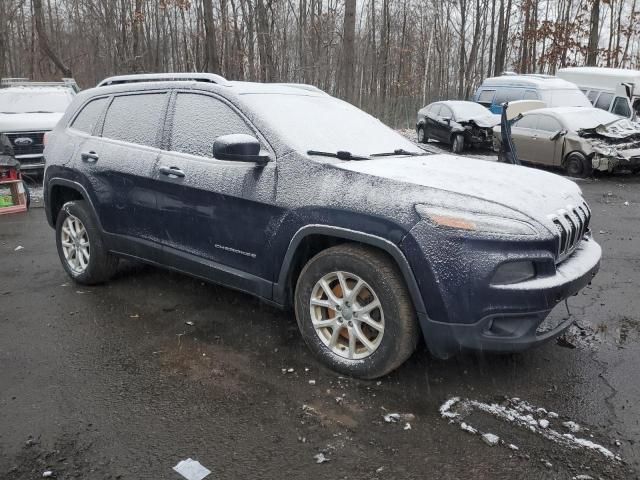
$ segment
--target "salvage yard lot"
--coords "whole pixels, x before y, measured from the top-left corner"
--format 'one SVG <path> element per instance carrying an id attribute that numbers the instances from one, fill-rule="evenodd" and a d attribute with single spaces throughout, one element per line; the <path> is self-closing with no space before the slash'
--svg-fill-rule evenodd
<path id="1" fill-rule="evenodd" d="M 568 302 L 578 323 L 563 340 L 520 355 L 501 356 L 464 354 L 448 361 L 432 360 L 422 348 L 397 371 L 378 382 L 349 380 L 317 365 L 301 339 L 292 313 L 269 308 L 249 296 L 155 268 L 123 262 L 116 278 L 105 286 L 83 287 L 72 284 L 58 262 L 53 235 L 39 207 L 24 215 L 0 217 L 0 252 L 3 267 L 0 282 L 0 479 L 37 479 L 48 469 L 61 478 L 179 479 L 170 468 L 185 458 L 196 459 L 213 472 L 209 478 L 427 478 L 571 478 L 577 475 L 608 478 L 636 478 L 640 467 L 640 327 L 638 285 L 640 281 L 640 178 L 620 174 L 579 182 L 593 211 L 592 229 L 603 250 L 602 268 L 592 285 Z M 510 399 L 509 405 L 530 404 L 558 414 L 560 418 L 549 417 L 549 429 L 569 433 L 563 422 L 573 421 L 582 427 L 576 436 L 602 446 L 622 459 L 614 460 L 596 450 L 568 446 L 477 409 L 464 412 L 464 422 L 483 433 L 495 434 L 506 443 L 491 446 L 441 415 L 438 409 L 453 396 L 483 405 Z M 323 453 L 330 462 L 316 463 L 316 454 Z"/>

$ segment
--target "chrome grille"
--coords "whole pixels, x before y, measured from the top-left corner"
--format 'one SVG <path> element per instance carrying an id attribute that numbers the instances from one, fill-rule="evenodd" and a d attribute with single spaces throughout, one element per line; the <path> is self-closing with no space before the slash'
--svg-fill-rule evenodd
<path id="1" fill-rule="evenodd" d="M 584 203 L 577 206 L 570 205 L 549 216 L 557 230 L 558 250 L 558 261 L 561 261 L 573 252 L 588 231 L 591 214 L 588 204 Z"/>

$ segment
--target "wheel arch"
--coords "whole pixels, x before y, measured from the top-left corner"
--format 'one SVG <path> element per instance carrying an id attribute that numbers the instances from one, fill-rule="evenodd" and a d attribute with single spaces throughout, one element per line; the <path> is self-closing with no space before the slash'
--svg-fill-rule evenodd
<path id="1" fill-rule="evenodd" d="M 45 194 L 45 207 L 48 224 L 53 228 L 55 228 L 57 217 L 63 205 L 69 201 L 78 200 L 82 200 L 86 201 L 94 216 L 101 230 L 101 225 L 94 207 L 86 190 L 81 184 L 67 179 L 57 178 L 53 178 L 47 182 Z"/>
<path id="2" fill-rule="evenodd" d="M 406 257 L 396 244 L 381 237 L 345 228 L 322 225 L 311 225 L 300 228 L 293 237 L 285 254 L 277 281 L 274 285 L 273 298 L 276 303 L 290 307 L 293 303 L 293 292 L 300 272 L 307 261 L 324 249 L 343 243 L 357 243 L 375 248 L 387 254 L 399 268 L 410 294 L 414 307 L 418 313 L 425 313 L 426 309 L 415 278 Z"/>

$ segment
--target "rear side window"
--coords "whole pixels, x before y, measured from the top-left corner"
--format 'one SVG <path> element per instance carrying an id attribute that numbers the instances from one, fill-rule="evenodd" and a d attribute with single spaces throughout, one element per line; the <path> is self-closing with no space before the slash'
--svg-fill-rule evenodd
<path id="1" fill-rule="evenodd" d="M 588 98 L 592 105 L 594 104 L 600 92 L 596 90 L 591 90 L 587 95 Z"/>
<path id="2" fill-rule="evenodd" d="M 108 101 L 108 97 L 104 97 L 93 100 L 86 104 L 77 116 L 76 116 L 71 125 L 72 128 L 76 129 L 89 134 L 93 132 L 96 125 Z"/>
<path id="3" fill-rule="evenodd" d="M 526 90 L 523 97 L 524 100 L 538 100 L 539 98 L 538 94 L 535 91 L 531 90 Z"/>
<path id="4" fill-rule="evenodd" d="M 555 119 L 549 116 L 541 115 L 539 117 L 536 129 L 549 132 L 557 132 L 562 129 L 560 123 Z"/>
<path id="5" fill-rule="evenodd" d="M 213 143 L 217 137 L 230 134 L 247 134 L 255 137 L 255 134 L 235 110 L 222 101 L 207 95 L 187 93 L 179 93 L 176 99 L 171 140 L 171 150 L 204 157 L 213 157 Z"/>
<path id="6" fill-rule="evenodd" d="M 536 115 L 527 115 L 522 118 L 516 122 L 514 126 L 518 128 L 535 129 L 538 120 L 538 116 Z"/>
<path id="7" fill-rule="evenodd" d="M 482 91 L 481 91 L 478 97 L 477 102 L 486 106 L 491 105 L 494 97 L 495 91 L 496 90 L 484 90 Z"/>
<path id="8" fill-rule="evenodd" d="M 610 93 L 606 93 L 605 92 L 601 93 L 597 100 L 594 107 L 599 108 L 608 111 L 611 105 L 614 95 Z"/>
<path id="9" fill-rule="evenodd" d="M 149 94 L 128 95 L 115 97 L 106 114 L 102 135 L 104 137 L 147 146 L 156 146 L 159 129 L 164 120 L 164 108 L 167 95 L 163 93 L 151 93 Z"/>
<path id="10" fill-rule="evenodd" d="M 613 113 L 625 117 L 631 117 L 631 111 L 629 105 L 629 103 L 627 99 L 623 97 L 616 97 L 611 111 Z"/>

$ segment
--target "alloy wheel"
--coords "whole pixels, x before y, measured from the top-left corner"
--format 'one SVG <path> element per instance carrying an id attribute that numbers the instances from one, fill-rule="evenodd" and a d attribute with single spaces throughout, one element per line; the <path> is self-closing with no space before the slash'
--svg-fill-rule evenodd
<path id="1" fill-rule="evenodd" d="M 64 220 L 61 231 L 61 243 L 66 263 L 72 272 L 76 274 L 81 274 L 87 269 L 90 259 L 90 243 L 87 230 L 81 221 L 73 215 L 70 215 Z"/>
<path id="2" fill-rule="evenodd" d="M 384 313 L 379 299 L 373 289 L 365 281 L 355 274 L 341 271 L 336 271 L 323 276 L 313 287 L 310 300 L 310 307 L 311 319 L 316 333 L 321 340 L 334 354 L 347 359 L 361 359 L 371 356 L 378 348 L 383 338 L 385 327 Z"/>

